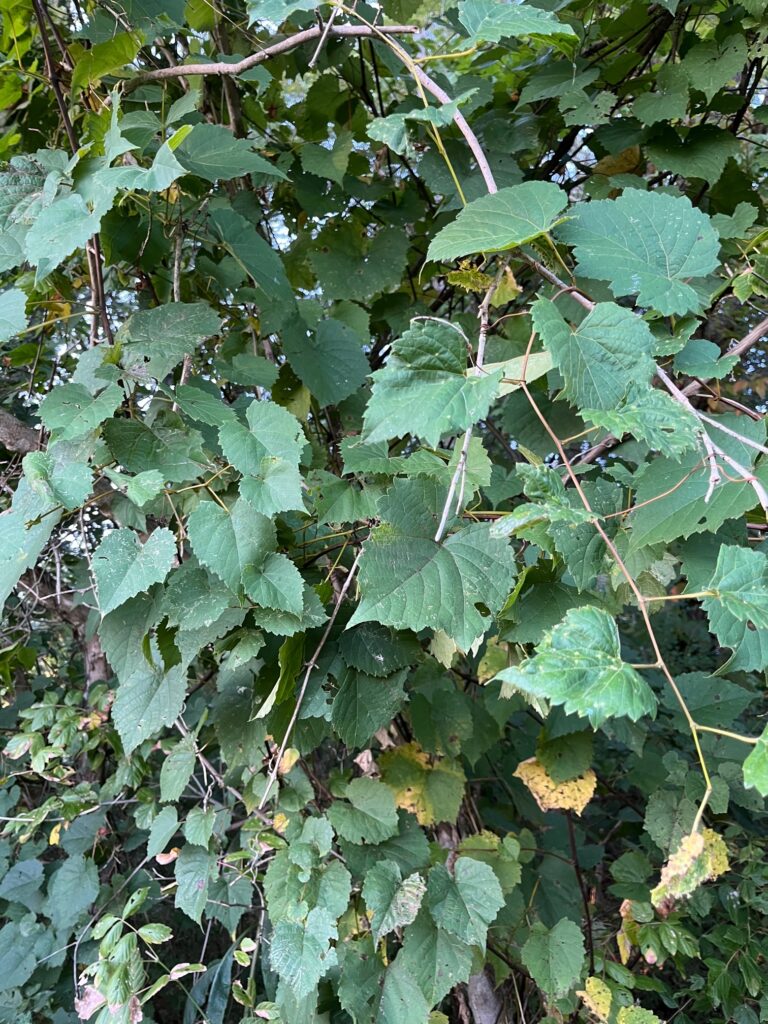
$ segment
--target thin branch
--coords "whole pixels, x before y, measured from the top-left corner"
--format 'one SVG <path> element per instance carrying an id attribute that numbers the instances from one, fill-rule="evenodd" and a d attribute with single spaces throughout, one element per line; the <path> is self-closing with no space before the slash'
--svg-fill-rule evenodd
<path id="1" fill-rule="evenodd" d="M 439 543 L 444 536 L 455 491 L 460 481 L 460 492 L 457 504 L 457 513 L 463 500 L 464 484 L 468 454 L 472 435 L 472 425 L 465 432 L 458 461 L 451 480 L 434 540 Z M 480 322 L 477 351 L 473 370 L 475 376 L 482 376 L 483 370 L 486 344 L 490 319 L 490 305 L 492 297 L 500 281 L 504 268 L 501 267 L 492 285 L 487 289 L 479 308 L 478 315 Z"/>
<path id="2" fill-rule="evenodd" d="M 709 468 L 709 480 L 707 490 L 703 500 L 705 504 L 709 502 L 717 486 L 723 481 L 717 462 L 717 455 L 718 451 L 705 429 L 701 428 L 699 432 L 699 437 L 704 447 Z M 674 400 L 689 412 L 697 416 L 697 411 L 686 396 L 676 386 L 667 373 L 661 367 L 657 367 L 656 374 L 667 389 Z"/>
<path id="3" fill-rule="evenodd" d="M 589 897 L 578 856 L 578 849 L 572 815 L 571 811 L 565 811 L 572 861 L 584 908 L 585 918 L 588 960 L 589 960 L 590 975 L 594 974 L 595 970 L 594 951 L 594 942 Z"/>
<path id="4" fill-rule="evenodd" d="M 235 63 L 218 62 L 187 64 L 163 68 L 141 74 L 125 83 L 124 90 L 126 94 L 147 82 L 171 79 L 189 76 L 237 76 L 261 63 L 321 37 L 323 30 L 320 26 L 314 26 L 279 41 Z M 412 35 L 418 31 L 417 26 L 409 25 L 382 26 L 375 31 L 366 26 L 348 25 L 334 26 L 330 28 L 329 34 L 334 37 L 346 38 L 353 37 L 370 37 L 379 33 L 385 35 Z"/>

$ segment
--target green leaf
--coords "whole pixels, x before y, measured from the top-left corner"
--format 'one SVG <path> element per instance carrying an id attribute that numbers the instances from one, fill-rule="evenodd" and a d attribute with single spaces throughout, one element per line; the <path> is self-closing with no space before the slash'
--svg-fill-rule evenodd
<path id="1" fill-rule="evenodd" d="M 110 417 L 123 400 L 124 396 L 123 389 L 115 384 L 110 384 L 95 398 L 82 384 L 68 383 L 55 386 L 41 404 L 39 410 L 40 417 L 47 429 L 55 433 L 58 439 L 65 440 L 77 439 L 93 431 L 106 419 Z"/>
<path id="2" fill-rule="evenodd" d="M 187 689 L 186 669 L 178 664 L 165 673 L 160 669 L 152 669 L 148 664 L 144 671 L 140 670 L 120 682 L 112 709 L 112 715 L 126 753 L 130 753 L 144 740 L 160 731 L 165 726 L 171 726 L 181 712 Z"/>
<path id="3" fill-rule="evenodd" d="M 185 844 L 175 862 L 174 872 L 177 885 L 174 906 L 181 910 L 195 922 L 199 924 L 207 902 L 209 885 L 217 873 L 217 858 L 198 845 Z"/>
<path id="4" fill-rule="evenodd" d="M 190 843 L 207 848 L 212 835 L 216 816 L 216 811 L 214 807 L 203 808 L 195 807 L 188 813 L 184 826 L 184 833 L 186 840 Z"/>
<path id="5" fill-rule="evenodd" d="M 222 125 L 202 123 L 194 126 L 175 151 L 176 158 L 185 170 L 213 183 L 251 174 L 261 174 L 287 181 L 287 176 L 254 150 L 252 141 L 234 136 L 230 130 Z"/>
<path id="6" fill-rule="evenodd" d="M 702 598 L 702 604 L 707 612 L 711 630 L 717 637 L 720 644 L 738 652 L 739 668 L 746 671 L 763 669 L 768 663 L 768 656 L 760 643 L 753 644 L 751 636 L 754 632 L 763 633 L 768 629 L 768 559 L 762 551 L 724 544 L 719 549 L 715 570 L 706 588 L 715 594 Z"/>
<path id="7" fill-rule="evenodd" d="M 197 432 L 180 430 L 167 426 L 155 420 L 151 427 L 139 420 L 110 419 L 105 423 L 102 432 L 109 448 L 117 461 L 128 471 L 136 473 L 154 470 L 162 474 L 165 480 L 176 483 L 194 479 L 204 472 L 207 461 L 200 448 L 202 438 Z"/>
<path id="8" fill-rule="evenodd" d="M 722 467 L 728 474 L 714 490 L 708 502 L 704 501 L 709 489 L 709 469 L 702 448 L 698 447 L 677 459 L 660 456 L 652 460 L 637 476 L 635 502 L 636 508 L 630 516 L 632 548 L 637 550 L 645 546 L 718 529 L 727 520 L 736 518 L 755 506 L 757 500 L 750 483 L 735 478 L 732 468 L 726 464 Z M 706 424 L 701 424 L 718 446 L 730 457 L 746 467 L 754 467 L 756 452 L 754 448 Z M 727 414 L 716 418 L 718 422 L 758 444 L 765 444 L 765 423 Z M 757 476 L 767 486 L 768 476 L 764 468 L 758 467 Z"/>
<path id="9" fill-rule="evenodd" d="M 160 772 L 160 797 L 163 802 L 175 802 L 179 800 L 187 786 L 194 770 L 196 762 L 195 743 L 193 736 L 187 736 L 180 740 L 167 756 L 163 762 Z"/>
<path id="10" fill-rule="evenodd" d="M 362 349 L 359 336 L 350 326 L 336 319 L 323 319 L 314 332 L 309 331 L 302 320 L 297 319 L 291 330 L 284 332 L 283 350 L 297 376 L 313 394 L 320 406 L 334 405 L 356 392 L 364 382 L 370 371 L 369 363 Z"/>
<path id="11" fill-rule="evenodd" d="M 27 931 L 16 922 L 8 922 L 0 930 L 0 992 L 4 992 L 22 985 L 32 976 L 38 964 L 36 948 L 40 936 L 34 931 Z"/>
<path id="12" fill-rule="evenodd" d="M 161 381 L 186 355 L 192 355 L 201 343 L 219 331 L 222 321 L 206 302 L 188 303 L 172 302 L 134 313 L 120 330 L 119 337 L 125 342 L 121 362 L 135 374 L 147 374 Z"/>
<path id="13" fill-rule="evenodd" d="M 219 433 L 220 443 L 226 457 L 246 478 L 241 484 L 241 494 L 250 501 L 258 512 L 270 516 L 278 512 L 293 509 L 304 510 L 301 494 L 301 481 L 298 465 L 305 439 L 300 423 L 289 411 L 271 402 L 253 401 L 246 412 L 249 428 L 238 421 L 228 422 L 221 427 Z"/>
<path id="14" fill-rule="evenodd" d="M 741 73 L 747 61 L 746 43 L 743 35 L 736 33 L 718 42 L 713 39 L 701 42 L 689 49 L 681 66 L 687 76 L 692 87 L 703 92 L 710 102 L 719 90 Z"/>
<path id="15" fill-rule="evenodd" d="M 567 196 L 558 186 L 548 182 L 526 182 L 503 189 L 469 203 L 451 224 L 439 231 L 431 243 L 427 255 L 427 259 L 449 261 L 474 253 L 503 251 L 514 248 L 547 234 L 561 219 L 561 215 L 567 204 Z"/>
<path id="16" fill-rule="evenodd" d="M 394 226 L 383 227 L 372 238 L 366 230 L 348 222 L 333 222 L 326 225 L 318 235 L 310 256 L 310 261 L 326 299 L 363 301 L 380 292 L 398 288 L 407 263 L 407 255 L 410 243 L 407 233 Z"/>
<path id="17" fill-rule="evenodd" d="M 169 529 L 161 528 L 154 531 L 143 546 L 136 533 L 127 529 L 114 530 L 107 535 L 93 554 L 92 569 L 96 583 L 101 613 L 105 615 L 136 595 L 147 590 L 155 583 L 162 582 L 172 566 L 176 553 L 174 536 Z"/>
<path id="18" fill-rule="evenodd" d="M 383 936 L 414 921 L 419 910 L 427 886 L 417 872 L 403 880 L 398 864 L 388 861 L 381 861 L 367 872 L 362 892 L 367 907 L 371 915 L 371 927 L 376 945 Z"/>
<path id="19" fill-rule="evenodd" d="M 22 478 L 13 496 L 12 506 L 0 515 L 0 608 L 4 604 L 23 573 L 35 564 L 61 518 L 61 513 L 55 509 L 54 499 L 42 500 L 38 492 L 30 482 Z"/>
<path id="20" fill-rule="evenodd" d="M 163 852 L 178 829 L 178 818 L 176 808 L 171 806 L 167 806 L 162 808 L 152 821 L 147 846 L 147 857 L 152 858 Z"/>
<path id="21" fill-rule="evenodd" d="M 651 357 L 654 340 L 647 323 L 630 311 L 612 303 L 598 303 L 573 332 L 552 302 L 546 299 L 537 299 L 532 309 L 534 325 L 565 381 L 564 395 L 580 409 L 613 410 L 628 396 L 648 390 L 656 366 Z"/>
<path id="22" fill-rule="evenodd" d="M 257 231 L 253 224 L 230 208 L 217 208 L 210 215 L 209 222 L 214 235 L 230 253 L 274 305 L 282 308 L 286 317 L 295 309 L 295 299 L 293 289 L 288 280 L 280 257 Z"/>
<path id="23" fill-rule="evenodd" d="M 247 7 L 250 25 L 255 21 L 264 22 L 271 22 L 278 26 L 295 12 L 311 10 L 316 6 L 315 0 L 249 0 Z"/>
<path id="24" fill-rule="evenodd" d="M 81 854 L 76 854 L 68 857 L 58 868 L 52 876 L 48 886 L 47 912 L 55 929 L 59 932 L 69 931 L 85 914 L 98 897 L 99 891 L 99 878 L 95 863 Z"/>
<path id="25" fill-rule="evenodd" d="M 164 943 L 170 939 L 173 935 L 172 929 L 166 925 L 159 923 L 150 923 L 139 928 L 138 933 L 139 937 L 145 942 L 151 945 Z"/>
<path id="26" fill-rule="evenodd" d="M 720 241 L 707 216 L 691 204 L 687 197 L 630 189 L 614 200 L 602 200 L 579 204 L 572 209 L 572 219 L 560 228 L 558 234 L 567 243 L 574 246 L 580 274 L 609 282 L 612 292 L 618 297 L 635 295 L 639 305 L 652 307 L 662 314 L 683 314 L 700 309 L 701 299 L 689 282 L 691 278 L 704 277 L 716 267 Z"/>
<path id="27" fill-rule="evenodd" d="M 367 623 L 343 633 L 339 641 L 339 652 L 346 665 L 370 676 L 384 677 L 419 660 L 422 654 L 421 647 L 410 633 L 394 633 L 389 629 L 376 623 Z"/>
<path id="28" fill-rule="evenodd" d="M 304 585 L 302 577 L 294 564 L 286 555 L 279 553 L 270 553 L 259 566 L 251 564 L 246 565 L 243 571 L 243 583 L 247 596 L 258 605 L 278 611 L 284 611 L 297 616 L 302 614 L 304 601 L 303 592 Z"/>
<path id="29" fill-rule="evenodd" d="M 336 938 L 337 933 L 334 920 L 324 907 L 316 907 L 308 915 L 305 923 L 301 924 L 292 921 L 278 920 L 275 926 L 270 945 L 270 964 L 297 999 L 312 993 L 318 982 L 336 962 L 336 952 L 330 945 L 330 940 Z"/>
<path id="30" fill-rule="evenodd" d="M 353 134 L 348 131 L 343 130 L 338 131 L 331 147 L 312 144 L 305 144 L 300 151 L 300 158 L 304 171 L 319 177 L 329 179 L 341 185 L 349 162 L 349 158 L 353 148 Z"/>
<path id="31" fill-rule="evenodd" d="M 397 957 L 414 977 L 429 1005 L 435 1005 L 458 983 L 466 981 L 471 973 L 473 957 L 473 949 L 455 935 L 443 928 L 437 927 L 427 910 L 423 909 L 414 922 L 404 930 L 403 947 Z"/>
<path id="32" fill-rule="evenodd" d="M 564 705 L 566 711 L 589 719 L 595 729 L 609 718 L 626 716 L 635 722 L 646 715 L 654 716 L 657 701 L 651 689 L 635 670 L 621 660 L 619 637 L 615 621 L 608 613 L 596 607 L 584 607 L 569 610 L 562 622 L 551 630 L 538 646 L 536 656 L 518 665 L 503 670 L 494 678 L 512 685 L 527 696 L 547 700 L 556 705 Z"/>
<path id="33" fill-rule="evenodd" d="M 106 41 L 98 44 L 85 51 L 77 61 L 72 74 L 71 88 L 74 94 L 87 86 L 98 83 L 100 79 L 115 72 L 134 60 L 142 43 L 141 37 L 135 33 L 122 32 L 114 35 Z"/>
<path id="34" fill-rule="evenodd" d="M 328 817 L 337 833 L 352 843 L 380 843 L 392 836 L 398 831 L 398 821 L 393 794 L 388 787 L 373 779 L 363 777 L 352 780 L 347 787 L 345 795 L 348 802 L 335 801 L 328 810 Z"/>
<path id="35" fill-rule="evenodd" d="M 642 93 L 636 98 L 632 107 L 632 114 L 646 125 L 653 125 L 661 121 L 681 120 L 687 115 L 689 95 L 688 77 L 679 65 L 667 64 L 660 69 L 655 80 L 655 91 Z"/>
<path id="36" fill-rule="evenodd" d="M 500 610 L 511 588 L 514 575 L 514 554 L 505 539 L 494 536 L 486 525 L 478 524 L 463 528 L 438 544 L 429 536 L 435 524 L 424 520 L 424 497 L 431 485 L 420 481 L 396 481 L 390 493 L 393 507 L 400 510 L 389 517 L 397 520 L 375 530 L 364 546 L 359 575 L 361 601 L 347 626 L 373 621 L 417 632 L 426 627 L 443 630 L 465 651 L 486 631 L 491 619 L 476 607 L 481 603 L 492 615 Z"/>
<path id="37" fill-rule="evenodd" d="M 464 0 L 459 6 L 459 17 L 470 36 L 470 46 L 484 41 L 499 42 L 505 38 L 514 38 L 527 35 L 546 37 L 561 35 L 577 36 L 571 26 L 558 20 L 555 14 L 525 3 L 500 4 L 494 0 Z"/>
<path id="38" fill-rule="evenodd" d="M 743 775 L 745 787 L 755 789 L 764 797 L 768 796 L 768 727 L 766 727 L 746 758 L 743 765 Z"/>
<path id="39" fill-rule="evenodd" d="M 344 743 L 351 748 L 364 747 L 378 730 L 388 725 L 401 708 L 405 700 L 404 685 L 407 673 L 403 670 L 385 679 L 371 677 L 348 667 L 339 677 L 339 689 L 333 701 L 331 716 L 333 727 Z"/>
<path id="40" fill-rule="evenodd" d="M 35 282 L 41 281 L 78 248 L 83 248 L 94 233 L 100 229 L 101 214 L 89 210 L 80 195 L 72 193 L 56 201 L 46 210 L 45 215 L 37 218 L 27 233 L 25 243 L 25 256 L 28 261 L 37 267 Z"/>
<path id="41" fill-rule="evenodd" d="M 668 458 L 676 458 L 700 445 L 700 429 L 696 417 L 668 395 L 656 389 L 639 392 L 635 397 L 624 400 L 614 409 L 581 408 L 582 417 L 620 438 L 627 433 L 644 442 L 653 451 L 663 452 Z"/>
<path id="42" fill-rule="evenodd" d="M 75 509 L 82 505 L 91 493 L 93 488 L 93 472 L 88 464 L 66 457 L 68 453 L 65 449 L 70 448 L 76 460 L 78 455 L 77 449 L 80 445 L 67 445 L 64 441 L 49 445 L 49 450 L 45 452 L 31 452 L 25 456 L 22 463 L 26 479 L 46 504 L 56 505 L 58 502 L 68 509 Z"/>
<path id="43" fill-rule="evenodd" d="M 671 127 L 665 126 L 653 136 L 646 146 L 647 155 L 659 169 L 688 178 L 700 178 L 712 184 L 718 181 L 724 170 L 727 161 L 739 153 L 739 143 L 731 132 L 713 125 L 704 124 L 691 127 L 682 137 Z"/>
<path id="44" fill-rule="evenodd" d="M 416 981 L 405 965 L 398 956 L 395 961 L 386 968 L 377 1017 L 377 1024 L 423 1024 L 429 1008 Z"/>
<path id="45" fill-rule="evenodd" d="M 580 928 L 571 920 L 563 918 L 550 930 L 540 923 L 533 924 L 528 938 L 521 951 L 521 959 L 536 983 L 551 999 L 564 996 L 580 979 L 585 960 L 584 941 Z"/>
<path id="46" fill-rule="evenodd" d="M 485 947 L 488 928 L 504 905 L 504 897 L 496 875 L 488 865 L 472 858 L 459 856 L 455 861 L 452 874 L 442 864 L 432 868 L 429 875 L 426 903 L 436 924 L 469 945 Z"/>
<path id="47" fill-rule="evenodd" d="M 202 501 L 188 519 L 188 532 L 192 549 L 200 562 L 214 572 L 235 594 L 240 590 L 247 567 L 260 567 L 276 546 L 276 534 L 274 524 L 241 497 L 234 503 L 229 511 L 214 501 Z"/>
<path id="48" fill-rule="evenodd" d="M 18 288 L 11 288 L 0 293 L 0 345 L 26 329 L 27 325 L 26 308 L 26 294 Z"/>
<path id="49" fill-rule="evenodd" d="M 421 437 L 431 446 L 436 446 L 442 434 L 463 431 L 485 416 L 498 391 L 502 370 L 479 376 L 467 367 L 467 343 L 461 331 L 444 324 L 428 320 L 415 322 L 394 344 L 385 366 L 373 374 L 373 388 L 365 413 L 365 443 L 371 443 L 409 434 Z"/>

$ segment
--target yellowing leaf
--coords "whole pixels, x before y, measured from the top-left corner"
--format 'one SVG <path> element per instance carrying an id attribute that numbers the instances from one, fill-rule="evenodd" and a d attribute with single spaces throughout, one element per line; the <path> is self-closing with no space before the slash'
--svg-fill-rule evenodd
<path id="1" fill-rule="evenodd" d="M 278 765 L 278 775 L 284 775 L 290 772 L 301 756 L 299 751 L 295 748 L 289 747 L 284 753 Z"/>
<path id="2" fill-rule="evenodd" d="M 57 823 L 52 829 L 49 836 L 49 845 L 53 846 L 59 844 L 60 840 L 60 836 L 62 828 L 62 823 Z"/>
<path id="3" fill-rule="evenodd" d="M 582 775 L 572 780 L 559 784 L 554 781 L 540 762 L 535 757 L 522 762 L 513 774 L 525 783 L 542 811 L 559 810 L 572 810 L 580 815 L 593 796 L 596 786 L 596 775 L 590 768 Z"/>
<path id="4" fill-rule="evenodd" d="M 651 902 L 663 916 L 667 915 L 678 900 L 690 895 L 702 884 L 723 874 L 729 867 L 726 847 L 723 838 L 709 828 L 704 830 L 685 836 L 662 870 L 660 883 L 651 891 Z"/>
<path id="5" fill-rule="evenodd" d="M 662 1024 L 661 1020 L 653 1013 L 640 1007 L 633 1006 L 631 1007 L 622 1007 L 619 1011 L 617 1017 L 617 1024 Z"/>
<path id="6" fill-rule="evenodd" d="M 611 1011 L 612 994 L 608 986 L 600 979 L 596 977 L 589 977 L 585 984 L 585 989 L 576 993 L 582 1000 L 589 1011 L 601 1020 L 607 1020 Z"/>
<path id="7" fill-rule="evenodd" d="M 465 776 L 460 766 L 450 758 L 432 759 L 415 742 L 386 751 L 380 757 L 379 762 L 384 783 L 393 789 L 397 806 L 414 814 L 421 825 L 432 825 L 439 821 L 454 820 L 464 794 Z"/>
<path id="8" fill-rule="evenodd" d="M 625 149 L 615 154 L 609 154 L 597 162 L 593 169 L 593 174 L 601 174 L 609 177 L 614 175 L 639 172 L 641 165 L 641 154 L 640 147 L 636 145 Z"/>

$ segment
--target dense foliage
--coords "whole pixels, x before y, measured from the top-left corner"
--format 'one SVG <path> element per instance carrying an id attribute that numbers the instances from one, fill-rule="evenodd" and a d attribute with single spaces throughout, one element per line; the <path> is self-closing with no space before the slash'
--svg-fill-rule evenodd
<path id="1" fill-rule="evenodd" d="M 570 1020 L 626 1024 L 768 1021 L 768 730 L 761 736 L 768 662 L 768 477 L 763 340 L 768 334 L 767 44 L 765 0 L 633 0 L 617 6 L 592 0 L 380 0 L 379 6 L 294 0 L 70 0 L 0 0 L 0 471 L 1 726 L 0 1022 L 282 1022 L 286 1024 L 478 1024 Z"/>

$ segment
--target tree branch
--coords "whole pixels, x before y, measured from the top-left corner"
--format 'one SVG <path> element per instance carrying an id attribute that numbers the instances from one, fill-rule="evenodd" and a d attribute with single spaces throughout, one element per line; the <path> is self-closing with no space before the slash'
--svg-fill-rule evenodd
<path id="1" fill-rule="evenodd" d="M 236 76 L 274 57 L 278 56 L 306 43 L 318 39 L 322 36 L 324 29 L 316 25 L 279 41 L 235 63 L 218 62 L 187 64 L 163 68 L 141 74 L 125 83 L 124 90 L 126 94 L 148 82 L 191 76 Z M 366 26 L 348 25 L 332 26 L 328 32 L 329 36 L 342 38 L 357 37 L 370 37 L 378 34 L 391 35 L 415 34 L 419 29 L 415 25 L 402 25 L 380 26 L 375 32 Z"/>

